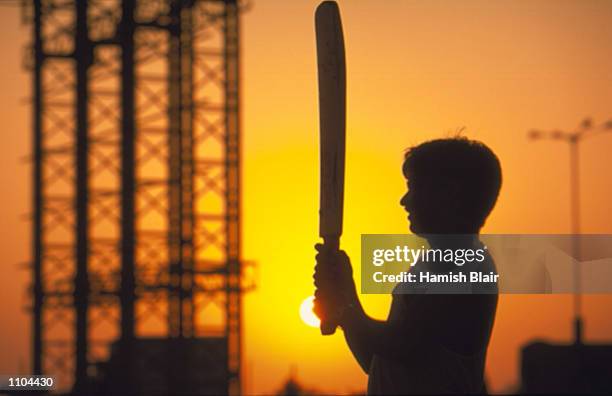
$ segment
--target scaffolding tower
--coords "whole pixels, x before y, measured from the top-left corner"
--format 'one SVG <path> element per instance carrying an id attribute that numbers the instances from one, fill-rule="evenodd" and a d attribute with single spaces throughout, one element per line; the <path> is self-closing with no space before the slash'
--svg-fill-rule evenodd
<path id="1" fill-rule="evenodd" d="M 216 367 L 195 367 L 208 385 L 221 383 L 227 393 L 240 394 L 241 360 L 241 294 L 244 284 L 241 280 L 239 63 L 239 7 L 238 0 L 34 0 L 24 2 L 24 19 L 32 25 L 33 41 L 26 61 L 33 74 L 33 220 L 32 224 L 33 374 L 55 374 L 58 391 L 79 394 L 91 393 L 93 389 L 116 389 L 133 394 L 140 385 L 136 380 L 146 351 L 158 351 L 153 360 L 205 362 Z M 150 374 L 167 380 L 160 389 L 189 393 L 173 386 L 186 376 L 179 364 L 165 364 L 163 372 Z M 213 358 L 200 358 L 209 348 Z M 157 346 L 147 347 L 145 341 L 156 340 Z M 108 383 L 111 379 L 122 386 L 113 388 Z"/>

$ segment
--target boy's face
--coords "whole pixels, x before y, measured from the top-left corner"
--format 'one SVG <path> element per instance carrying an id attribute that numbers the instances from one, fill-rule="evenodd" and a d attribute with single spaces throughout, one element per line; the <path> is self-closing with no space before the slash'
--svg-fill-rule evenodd
<path id="1" fill-rule="evenodd" d="M 408 214 L 409 227 L 411 232 L 418 235 L 426 233 L 426 228 L 423 224 L 424 218 L 428 217 L 424 212 L 426 209 L 422 202 L 422 195 L 416 188 L 409 178 L 407 181 L 407 191 L 400 201 L 400 205 L 403 206 Z"/>
<path id="2" fill-rule="evenodd" d="M 401 198 L 400 203 L 408 213 L 408 219 L 410 223 L 410 231 L 415 234 L 419 235 L 430 234 L 452 234 L 458 232 L 459 224 L 456 195 L 451 189 L 445 188 L 445 186 L 430 180 L 417 180 L 413 177 L 410 177 L 407 182 L 408 192 Z"/>

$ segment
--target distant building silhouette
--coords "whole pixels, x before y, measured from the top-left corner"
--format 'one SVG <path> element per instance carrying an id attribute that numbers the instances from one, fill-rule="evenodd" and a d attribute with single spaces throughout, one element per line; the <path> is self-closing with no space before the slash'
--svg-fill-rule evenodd
<path id="1" fill-rule="evenodd" d="M 228 379 L 226 344 L 224 337 L 208 337 L 204 338 L 136 338 L 131 345 L 131 353 L 125 356 L 119 342 L 115 343 L 111 349 L 110 359 L 96 365 L 96 377 L 91 379 L 90 388 L 87 393 L 94 395 L 122 395 L 129 386 L 139 394 L 151 396 L 173 395 L 180 396 L 220 395 L 227 393 L 227 377 Z M 123 370 L 127 364 L 130 368 L 131 377 L 127 377 Z"/>
<path id="2" fill-rule="evenodd" d="M 276 395 L 281 396 L 290 396 L 311 395 L 324 394 L 319 391 L 309 388 L 304 387 L 304 385 L 300 384 L 297 379 L 297 369 L 295 366 L 291 366 L 289 375 L 286 381 L 282 386 L 276 393 Z"/>
<path id="3" fill-rule="evenodd" d="M 520 393 L 539 393 L 590 394 L 597 393 L 612 394 L 612 345 L 604 344 L 585 344 L 577 342 L 567 345 L 556 345 L 539 341 L 535 341 L 523 347 L 522 352 L 521 374 L 522 378 L 522 388 Z"/>
<path id="4" fill-rule="evenodd" d="M 294 396 L 317 395 L 324 395 L 333 394 L 333 392 L 320 390 L 313 388 L 309 388 L 304 385 L 297 380 L 297 369 L 293 366 L 292 366 L 288 377 L 285 383 L 281 387 L 275 394 L 278 396 Z M 365 391 L 349 393 L 352 395 L 365 395 Z"/>

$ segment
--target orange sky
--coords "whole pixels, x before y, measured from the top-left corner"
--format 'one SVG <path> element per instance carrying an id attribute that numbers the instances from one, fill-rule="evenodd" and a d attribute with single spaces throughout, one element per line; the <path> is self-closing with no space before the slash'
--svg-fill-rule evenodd
<path id="1" fill-rule="evenodd" d="M 341 1 L 347 53 L 348 88 L 347 161 L 344 247 L 358 268 L 360 233 L 406 233 L 406 217 L 398 203 L 405 187 L 400 171 L 403 149 L 426 139 L 447 136 L 463 126 L 467 136 L 485 141 L 500 157 L 505 177 L 500 200 L 484 230 L 490 233 L 566 233 L 569 229 L 567 146 L 552 142 L 530 143 L 525 136 L 528 128 L 571 129 L 587 115 L 599 122 L 612 118 L 612 30 L 612 1 Z M 311 387 L 337 392 L 365 389 L 365 379 L 339 336 L 324 338 L 301 322 L 297 311 L 302 300 L 312 292 L 313 245 L 317 240 L 318 170 L 316 79 L 313 14 L 317 1 L 287 1 L 257 0 L 243 19 L 244 223 L 244 257 L 258 262 L 258 289 L 245 298 L 246 392 L 269 392 L 277 389 L 295 364 L 299 379 Z M 29 319 L 25 312 L 27 272 L 17 267 L 28 259 L 29 166 L 21 159 L 29 154 L 29 77 L 20 68 L 28 31 L 19 26 L 18 9 L 0 7 L 0 47 L 3 51 L 0 73 L 0 118 L 3 122 L 0 161 L 2 197 L 1 214 L 0 311 L 4 319 L 0 340 L 0 373 L 14 373 L 29 366 Z M 528 297 L 502 296 L 489 355 L 487 373 L 492 391 L 503 391 L 518 382 L 518 348 L 535 336 L 564 342 L 570 338 L 571 299 L 567 296 Z M 583 232 L 612 233 L 609 217 L 612 180 L 609 175 L 612 134 L 587 139 L 581 148 Z M 586 339 L 594 342 L 612 339 L 612 325 L 605 307 L 612 299 L 604 296 L 586 298 Z M 365 296 L 365 308 L 376 317 L 385 317 L 388 307 L 388 296 Z"/>

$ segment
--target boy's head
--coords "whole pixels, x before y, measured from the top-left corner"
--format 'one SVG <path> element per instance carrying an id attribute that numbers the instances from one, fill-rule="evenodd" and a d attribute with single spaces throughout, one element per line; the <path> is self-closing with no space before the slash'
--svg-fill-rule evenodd
<path id="1" fill-rule="evenodd" d="M 408 192 L 402 197 L 400 204 L 409 212 L 410 230 L 416 234 L 469 234 L 478 233 L 495 204 L 501 185 L 501 169 L 498 157 L 486 146 L 480 142 L 461 137 L 432 140 L 411 148 L 406 153 L 402 171 L 408 182 Z"/>

